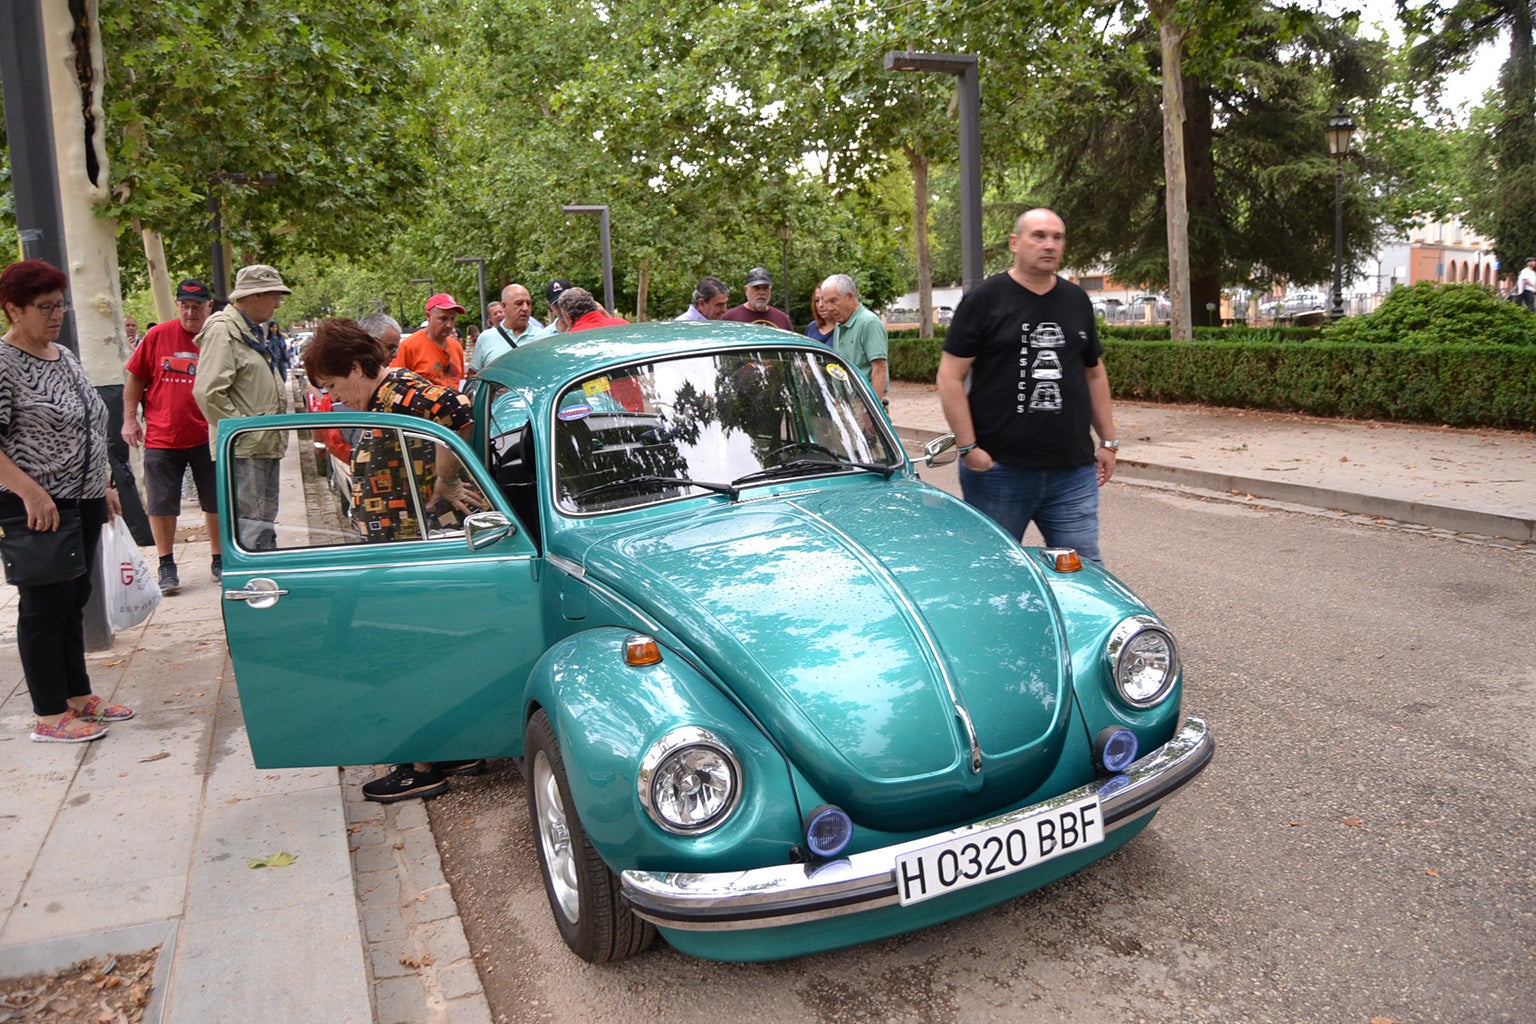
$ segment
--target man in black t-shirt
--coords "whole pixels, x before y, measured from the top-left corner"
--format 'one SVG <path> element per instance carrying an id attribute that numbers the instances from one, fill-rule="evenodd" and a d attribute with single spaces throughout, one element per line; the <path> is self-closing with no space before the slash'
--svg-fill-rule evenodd
<path id="1" fill-rule="evenodd" d="M 1020 539 L 1033 520 L 1049 546 L 1074 547 L 1083 555 L 1098 562 L 1098 488 L 1113 476 L 1117 448 L 1110 391 L 1090 300 L 1082 289 L 1057 275 L 1064 243 L 1064 222 L 1048 209 L 1034 209 L 1021 215 L 1009 240 L 1014 267 L 979 284 L 966 295 L 955 312 L 944 345 L 937 380 L 942 407 L 961 454 L 959 473 L 964 498 Z M 1101 439 L 1096 447 L 1089 428 Z"/>

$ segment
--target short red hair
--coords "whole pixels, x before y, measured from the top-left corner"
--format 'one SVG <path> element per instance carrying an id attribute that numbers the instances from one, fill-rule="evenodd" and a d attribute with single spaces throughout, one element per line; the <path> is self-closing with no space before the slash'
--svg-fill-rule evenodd
<path id="1" fill-rule="evenodd" d="M 62 270 L 41 259 L 30 259 L 8 265 L 0 274 L 0 307 L 11 305 L 21 307 L 30 303 L 39 296 L 55 291 L 63 291 L 67 287 L 68 279 Z"/>

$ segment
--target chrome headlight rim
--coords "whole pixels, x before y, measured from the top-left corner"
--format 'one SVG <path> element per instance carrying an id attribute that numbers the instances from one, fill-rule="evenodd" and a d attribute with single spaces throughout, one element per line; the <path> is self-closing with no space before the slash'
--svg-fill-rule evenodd
<path id="1" fill-rule="evenodd" d="M 1172 633 L 1161 621 L 1151 615 L 1139 614 L 1123 619 L 1111 633 L 1106 643 L 1104 655 L 1107 668 L 1119 698 L 1133 709 L 1144 710 L 1158 706 L 1167 700 L 1181 677 L 1182 666 L 1177 642 Z M 1135 697 L 1127 691 L 1123 673 L 1126 657 L 1132 649 L 1132 644 L 1137 638 L 1149 633 L 1158 635 L 1166 642 L 1168 650 L 1168 668 L 1158 688 L 1150 696 Z"/>
<path id="2" fill-rule="evenodd" d="M 701 836 L 720 828 L 733 814 L 742 799 L 743 781 L 740 762 L 728 744 L 715 733 L 703 727 L 687 726 L 671 730 L 653 743 L 642 759 L 637 778 L 638 797 L 648 816 L 658 827 L 670 834 L 682 836 Z M 664 815 L 656 804 L 654 789 L 658 774 L 671 759 L 692 749 L 705 749 L 718 754 L 728 765 L 732 790 L 722 806 L 707 819 L 695 825 L 686 825 L 671 820 Z"/>

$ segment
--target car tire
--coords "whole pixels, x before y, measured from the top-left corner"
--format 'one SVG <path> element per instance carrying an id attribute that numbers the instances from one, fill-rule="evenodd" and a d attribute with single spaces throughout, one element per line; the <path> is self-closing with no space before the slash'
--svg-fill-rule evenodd
<path id="1" fill-rule="evenodd" d="M 644 950 L 655 940 L 655 926 L 634 915 L 621 895 L 619 879 L 598 856 L 576 814 L 561 752 L 551 723 L 544 711 L 537 711 L 526 728 L 523 770 L 528 807 L 543 882 L 554 919 L 567 946 L 586 962 L 597 964 L 620 960 Z"/>

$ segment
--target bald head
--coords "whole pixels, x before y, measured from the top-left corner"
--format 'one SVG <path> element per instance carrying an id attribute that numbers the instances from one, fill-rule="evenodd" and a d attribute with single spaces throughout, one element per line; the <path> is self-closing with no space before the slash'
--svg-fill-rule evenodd
<path id="1" fill-rule="evenodd" d="M 1014 231 L 1009 237 L 1009 247 L 1014 256 L 1014 273 L 1025 283 L 1045 284 L 1053 279 L 1061 264 L 1065 233 L 1064 222 L 1052 210 L 1037 207 L 1023 213 L 1016 222 Z"/>
<path id="2" fill-rule="evenodd" d="M 531 317 L 532 305 L 531 293 L 521 284 L 514 283 L 506 286 L 502 292 L 502 302 L 504 309 L 504 325 L 515 334 L 521 334 L 527 327 Z"/>

